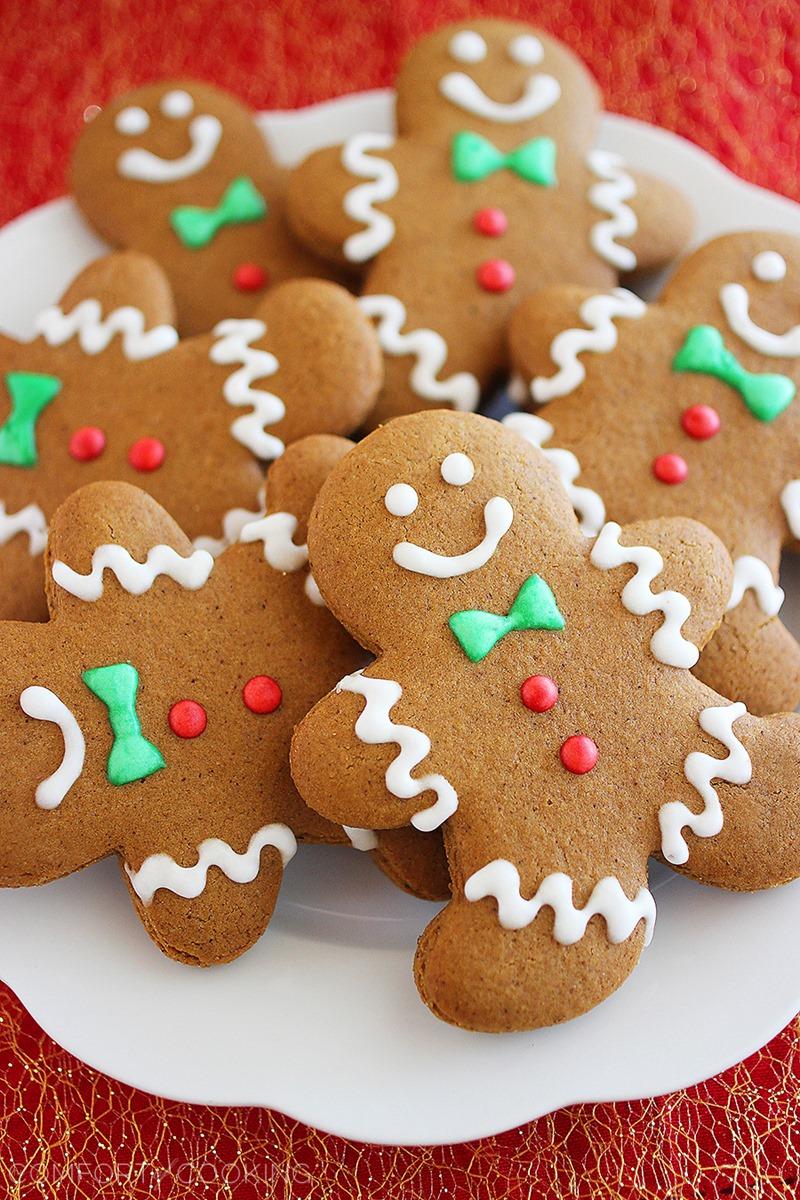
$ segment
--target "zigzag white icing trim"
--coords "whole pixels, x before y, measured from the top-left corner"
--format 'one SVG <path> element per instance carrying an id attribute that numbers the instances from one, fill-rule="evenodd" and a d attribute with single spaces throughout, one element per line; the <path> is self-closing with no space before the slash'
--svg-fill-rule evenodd
<path id="1" fill-rule="evenodd" d="M 645 302 L 626 289 L 616 287 L 611 293 L 591 296 L 580 307 L 579 316 L 588 328 L 574 328 L 561 331 L 552 342 L 550 350 L 551 358 L 559 369 L 555 375 L 549 377 L 537 376 L 531 382 L 531 394 L 533 399 L 541 403 L 570 393 L 584 381 L 586 371 L 578 356 L 583 353 L 608 353 L 617 346 L 617 331 L 613 323 L 618 318 L 639 319 L 647 312 Z"/>
<path id="2" fill-rule="evenodd" d="M 800 480 L 794 480 L 787 483 L 781 491 L 780 500 L 790 531 L 795 539 L 800 539 Z"/>
<path id="3" fill-rule="evenodd" d="M 252 348 L 250 343 L 263 337 L 267 327 L 261 320 L 252 319 L 226 319 L 216 325 L 213 332 L 219 340 L 212 345 L 209 355 L 212 362 L 223 365 L 241 364 L 240 368 L 226 379 L 222 393 L 228 403 L 235 407 L 252 406 L 252 412 L 235 420 L 231 427 L 232 436 L 259 458 L 271 460 L 280 456 L 286 448 L 282 440 L 266 432 L 264 427 L 280 422 L 285 417 L 285 405 L 279 397 L 270 392 L 253 388 L 254 382 L 272 375 L 278 370 L 279 364 L 275 356 L 268 351 Z"/>
<path id="4" fill-rule="evenodd" d="M 103 320 L 100 302 L 94 298 L 81 301 L 70 313 L 65 314 L 59 306 L 52 306 L 42 311 L 35 320 L 35 331 L 51 346 L 61 346 L 77 334 L 81 349 L 91 356 L 105 351 L 116 335 L 121 335 L 123 355 L 130 360 L 138 361 L 154 357 L 173 348 L 178 343 L 178 333 L 173 327 L 161 324 L 146 331 L 144 313 L 132 306 L 124 306 L 114 310 Z"/>
<path id="5" fill-rule="evenodd" d="M 284 868 L 296 853 L 297 843 L 291 829 L 284 824 L 274 823 L 263 827 L 253 834 L 245 851 L 239 854 L 224 840 L 217 838 L 205 839 L 198 847 L 198 862 L 190 867 L 181 866 L 167 853 L 159 853 L 148 856 L 136 872 L 125 863 L 125 869 L 132 886 L 143 905 L 149 906 L 158 890 L 165 889 L 185 899 L 194 899 L 202 894 L 207 884 L 208 871 L 212 867 L 218 867 L 230 881 L 239 884 L 251 883 L 258 875 L 261 868 L 261 853 L 266 846 L 278 849 Z"/>
<path id="6" fill-rule="evenodd" d="M 723 827 L 723 814 L 718 795 L 711 781 L 717 779 L 736 784 L 748 784 L 752 776 L 752 764 L 748 752 L 733 732 L 733 722 L 746 714 L 746 706 L 741 702 L 729 705 L 708 707 L 699 713 L 699 723 L 702 729 L 721 742 L 728 752 L 725 758 L 719 759 L 704 752 L 694 751 L 687 756 L 684 765 L 684 773 L 689 783 L 697 790 L 704 802 L 704 809 L 699 813 L 694 813 L 681 801 L 671 801 L 661 806 L 659 813 L 662 853 L 667 861 L 675 865 L 685 864 L 689 857 L 689 848 L 682 834 L 683 828 L 688 827 L 697 837 L 708 838 L 718 835 Z"/>
<path id="7" fill-rule="evenodd" d="M 401 330 L 407 319 L 406 308 L 398 298 L 390 295 L 369 294 L 361 297 L 358 303 L 366 315 L 379 321 L 376 331 L 383 352 L 395 356 L 415 355 L 417 360 L 410 373 L 410 385 L 415 394 L 432 401 L 448 400 L 457 411 L 470 412 L 476 410 L 480 397 L 480 388 L 477 378 L 469 372 L 461 372 L 439 381 L 436 376 L 445 364 L 449 352 L 445 340 L 433 329 L 421 328 L 402 334 Z"/>
<path id="8" fill-rule="evenodd" d="M 594 887 L 585 905 L 576 909 L 573 899 L 573 881 L 566 873 L 558 872 L 545 876 L 531 899 L 522 898 L 520 887 L 520 876 L 516 867 L 507 860 L 497 858 L 467 878 L 464 891 L 467 901 L 477 901 L 489 897 L 497 900 L 499 924 L 505 929 L 518 930 L 530 925 L 543 907 L 550 907 L 554 914 L 553 938 L 563 945 L 572 945 L 581 940 L 592 917 L 599 914 L 606 922 L 608 940 L 615 945 L 628 939 L 641 921 L 645 921 L 645 946 L 651 941 L 656 914 L 655 900 L 647 887 L 640 887 L 633 900 L 627 897 L 618 879 L 613 876 L 604 877 Z"/>
<path id="9" fill-rule="evenodd" d="M 243 529 L 250 523 L 257 520 L 264 515 L 264 499 L 260 497 L 261 506 L 257 511 L 252 511 L 242 508 L 235 508 L 227 511 L 224 515 L 222 520 L 223 538 L 215 538 L 208 536 L 199 536 L 193 540 L 193 545 L 198 549 L 204 550 L 216 558 L 220 555 L 225 548 L 237 542 Z"/>
<path id="10" fill-rule="evenodd" d="M 390 717 L 391 710 L 402 696 L 403 690 L 400 684 L 392 680 L 364 676 L 360 670 L 342 679 L 335 690 L 349 692 L 362 696 L 366 703 L 355 724 L 355 732 L 361 741 L 371 745 L 398 744 L 399 753 L 387 768 L 385 776 L 387 791 L 401 799 L 411 799 L 429 790 L 436 792 L 437 799 L 434 804 L 412 816 L 411 823 L 418 829 L 427 832 L 437 828 L 456 811 L 458 804 L 457 792 L 442 774 L 429 774 L 415 780 L 410 773 L 430 754 L 431 742 L 427 735 L 415 727 L 395 724 Z"/>
<path id="11" fill-rule="evenodd" d="M 682 636 L 681 629 L 691 613 L 691 603 L 685 595 L 674 590 L 653 594 L 650 585 L 664 568 L 663 558 L 657 550 L 646 546 L 626 547 L 619 544 L 620 524 L 609 521 L 600 532 L 590 554 L 591 563 L 602 570 L 610 570 L 625 564 L 636 565 L 636 573 L 625 585 L 621 594 L 622 603 L 632 613 L 641 616 L 660 611 L 664 616 L 664 622 L 653 634 L 650 644 L 651 651 L 658 660 L 668 665 L 685 668 L 693 668 L 699 657 L 699 648 Z"/>
<path id="12" fill-rule="evenodd" d="M 27 533 L 29 540 L 29 551 L 32 557 L 42 554 L 47 543 L 47 523 L 44 513 L 38 505 L 31 503 L 14 513 L 7 513 L 4 502 L 0 501 L 0 546 L 4 545 L 20 533 Z"/>
<path id="13" fill-rule="evenodd" d="M 297 517 L 288 512 L 275 512 L 245 525 L 240 534 L 240 542 L 247 544 L 260 540 L 263 544 L 264 558 L 273 569 L 284 572 L 294 572 L 308 563 L 308 545 L 297 545 L 292 539 L 298 525 Z"/>
<path id="14" fill-rule="evenodd" d="M 388 150 L 394 145 L 395 139 L 389 135 L 365 132 L 357 134 L 347 140 L 342 148 L 341 161 L 346 170 L 352 174 L 370 180 L 349 190 L 344 197 L 343 204 L 345 213 L 354 220 L 364 223 L 367 228 L 351 235 L 345 240 L 343 248 L 345 257 L 351 262 L 365 262 L 391 243 L 395 233 L 395 222 L 386 214 L 372 208 L 373 204 L 391 199 L 398 191 L 399 179 L 393 164 L 385 159 L 370 156 L 369 151 Z"/>
<path id="15" fill-rule="evenodd" d="M 634 197 L 637 191 L 635 181 L 625 168 L 624 160 L 616 153 L 596 149 L 587 154 L 587 163 L 590 169 L 602 181 L 590 186 L 588 198 L 592 206 L 608 214 L 608 219 L 597 222 L 590 232 L 590 242 L 595 252 L 617 270 L 632 271 L 637 265 L 636 255 L 631 248 L 617 244 L 616 238 L 627 238 L 636 233 L 638 226 L 637 216 L 626 202 Z"/>
<path id="16" fill-rule="evenodd" d="M 785 596 L 784 591 L 774 582 L 770 568 L 763 560 L 751 555 L 743 555 L 734 560 L 734 571 L 732 591 L 726 611 L 734 610 L 741 602 L 747 590 L 753 590 L 760 609 L 766 616 L 775 616 L 781 609 Z"/>
<path id="17" fill-rule="evenodd" d="M 555 467 L 580 522 L 581 531 L 588 537 L 596 536 L 605 521 L 605 505 L 599 494 L 590 488 L 576 485 L 574 481 L 581 472 L 581 466 L 576 456 L 570 451 L 558 448 L 545 448 L 544 443 L 550 440 L 554 431 L 552 425 L 541 417 L 525 413 L 512 413 L 502 420 L 503 425 L 517 433 L 530 443 L 542 449 L 543 454 Z"/>
<path id="18" fill-rule="evenodd" d="M 166 545 L 156 545 L 149 550 L 144 564 L 135 560 L 126 548 L 116 543 L 98 546 L 93 552 L 91 573 L 85 574 L 77 572 L 62 560 L 56 560 L 52 567 L 52 578 L 56 584 L 71 594 L 84 601 L 95 601 L 101 598 L 104 590 L 103 573 L 105 569 L 111 570 L 124 590 L 132 595 L 141 595 L 150 589 L 158 576 L 167 576 L 187 590 L 197 590 L 207 582 L 214 565 L 214 557 L 204 550 L 196 550 L 187 557 L 180 556 L 173 548 Z"/>

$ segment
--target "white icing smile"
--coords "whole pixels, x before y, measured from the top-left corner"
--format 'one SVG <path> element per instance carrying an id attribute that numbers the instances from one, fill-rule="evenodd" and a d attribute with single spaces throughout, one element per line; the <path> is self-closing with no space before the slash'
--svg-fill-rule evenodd
<path id="1" fill-rule="evenodd" d="M 456 106 L 476 117 L 500 123 L 514 123 L 532 119 L 552 107 L 560 97 L 560 85 L 554 77 L 547 74 L 534 74 L 527 80 L 521 98 L 509 103 L 501 103 L 490 98 L 471 76 L 462 71 L 448 72 L 440 81 L 439 88 L 442 95 Z M 464 30 L 454 36 L 449 45 L 450 56 L 459 62 L 470 63 L 482 61 L 487 55 L 486 41 L 474 31 Z M 508 56 L 519 65 L 534 66 L 542 60 L 544 52 L 541 42 L 534 35 L 521 35 L 511 40 L 507 48 Z"/>
<path id="2" fill-rule="evenodd" d="M 151 183 L 175 182 L 188 178 L 206 168 L 212 160 L 222 135 L 222 125 L 218 118 L 209 114 L 200 114 L 192 119 L 188 128 L 192 148 L 177 159 L 165 159 L 142 147 L 136 147 L 121 153 L 117 163 L 119 173 L 128 178 Z M 114 123 L 119 133 L 128 136 L 135 136 L 146 131 L 149 126 L 149 116 L 143 109 L 134 106 L 121 110 Z M 191 96 L 183 90 L 172 90 L 162 98 L 160 108 L 163 115 L 171 119 L 184 119 L 192 113 L 194 104 Z"/>
<path id="3" fill-rule="evenodd" d="M 466 574 L 481 568 L 490 561 L 497 549 L 501 540 L 511 527 L 513 520 L 513 508 L 505 497 L 495 496 L 488 501 L 484 509 L 485 534 L 480 543 L 465 553 L 454 555 L 442 555 L 410 542 L 396 543 L 393 552 L 393 560 L 406 570 L 436 578 L 451 578 Z"/>
<path id="4" fill-rule="evenodd" d="M 740 283 L 729 283 L 721 288 L 719 298 L 730 329 L 756 352 L 771 357 L 800 357 L 800 325 L 796 325 L 780 335 L 765 329 L 753 321 L 749 313 L 749 295 L 747 289 Z M 786 261 L 775 251 L 765 251 L 755 256 L 751 264 L 752 274 L 762 282 L 778 282 L 784 278 L 786 271 Z"/>

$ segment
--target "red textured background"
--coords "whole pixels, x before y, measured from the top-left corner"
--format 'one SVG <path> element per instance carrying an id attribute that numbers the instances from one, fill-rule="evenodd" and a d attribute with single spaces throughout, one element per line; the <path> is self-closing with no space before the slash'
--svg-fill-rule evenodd
<path id="1" fill-rule="evenodd" d="M 456 0 L 302 0 L 280 3 L 215 0 L 0 0 L 0 222 L 63 192 L 68 153 L 87 106 L 147 80 L 187 74 L 225 85 L 256 108 L 291 107 L 390 83 L 400 55 L 418 34 L 447 20 L 478 13 L 522 15 L 561 37 L 590 63 L 604 88 L 609 108 L 664 125 L 694 140 L 751 181 L 800 199 L 800 7 L 796 1 L 710 0 L 521 0 L 517 3 L 460 3 Z M 318 1133 L 274 1113 L 253 1109 L 212 1109 L 161 1102 L 108 1080 L 65 1054 L 42 1033 L 9 991 L 0 985 L 0 1188 L 7 1197 L 114 1198 L 284 1197 L 383 1200 L 437 1200 L 459 1196 L 539 1200 L 586 1197 L 614 1200 L 769 1200 L 800 1195 L 800 1036 L 795 1022 L 764 1050 L 714 1081 L 667 1098 L 639 1103 L 574 1107 L 502 1136 L 464 1146 L 417 1150 L 357 1146 Z"/>

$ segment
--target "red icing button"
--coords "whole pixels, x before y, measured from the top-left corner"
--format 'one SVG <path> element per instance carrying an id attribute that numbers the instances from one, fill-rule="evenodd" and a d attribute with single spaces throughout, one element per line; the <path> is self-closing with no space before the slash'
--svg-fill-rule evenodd
<path id="1" fill-rule="evenodd" d="M 526 679 L 521 686 L 520 693 L 523 704 L 533 712 L 541 713 L 550 710 L 557 702 L 559 695 L 558 687 L 552 678 L 544 675 L 535 675 Z"/>
<path id="2" fill-rule="evenodd" d="M 688 466 L 686 462 L 679 454 L 667 453 L 656 457 L 653 461 L 652 468 L 653 474 L 660 482 L 670 485 L 681 484 L 688 476 Z"/>
<path id="3" fill-rule="evenodd" d="M 249 292 L 260 290 L 268 281 L 268 276 L 265 270 L 255 263 L 251 262 L 246 262 L 238 265 L 233 271 L 232 280 L 234 286 L 238 291 Z"/>
<path id="4" fill-rule="evenodd" d="M 488 207 L 479 210 L 474 214 L 473 224 L 476 231 L 484 236 L 493 237 L 502 236 L 508 229 L 508 220 L 504 211 L 500 208 Z"/>
<path id="5" fill-rule="evenodd" d="M 195 738 L 205 731 L 207 723 L 207 715 L 205 709 L 198 702 L 186 699 L 177 702 L 171 706 L 168 716 L 169 726 L 177 736 L 188 739 Z"/>
<path id="6" fill-rule="evenodd" d="M 489 292 L 500 293 L 508 291 L 515 284 L 515 271 L 510 263 L 502 259 L 490 259 L 480 264 L 476 271 L 477 282 L 482 289 Z"/>
<path id="7" fill-rule="evenodd" d="M 90 461 L 99 457 L 104 451 L 106 444 L 106 437 L 103 431 L 97 427 L 88 426 L 77 429 L 71 436 L 69 442 L 69 454 L 78 461 Z"/>
<path id="8" fill-rule="evenodd" d="M 276 680 L 268 676 L 253 676 L 245 685 L 243 689 L 243 699 L 247 708 L 258 714 L 268 714 L 273 712 L 280 706 L 282 699 L 282 690 Z"/>
<path id="9" fill-rule="evenodd" d="M 142 472 L 150 472 L 159 468 L 163 463 L 165 456 L 165 449 L 163 444 L 160 440 L 150 437 L 144 437 L 133 443 L 128 451 L 128 459 L 131 466 L 136 470 Z"/>
<path id="10" fill-rule="evenodd" d="M 597 747 L 592 739 L 584 735 L 573 735 L 565 740 L 560 749 L 560 758 L 563 766 L 570 772 L 581 775 L 591 771 L 597 763 L 599 752 Z"/>
<path id="11" fill-rule="evenodd" d="M 681 417 L 681 425 L 684 431 L 691 437 L 698 440 L 705 440 L 714 436 L 718 433 L 721 427 L 721 420 L 718 413 L 713 407 L 705 405 L 693 405 L 685 410 Z"/>

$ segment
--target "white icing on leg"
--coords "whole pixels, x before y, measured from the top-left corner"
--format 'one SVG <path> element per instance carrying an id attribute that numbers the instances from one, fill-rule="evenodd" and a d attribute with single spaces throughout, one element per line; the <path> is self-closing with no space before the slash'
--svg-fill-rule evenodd
<path id="1" fill-rule="evenodd" d="M 403 334 L 401 330 L 407 319 L 405 306 L 398 298 L 390 295 L 368 294 L 359 299 L 360 306 L 367 316 L 378 321 L 376 332 L 383 352 L 393 356 L 415 355 L 417 360 L 411 370 L 409 378 L 410 385 L 415 394 L 429 401 L 448 401 L 457 411 L 475 411 L 480 398 L 480 386 L 475 376 L 467 372 L 456 373 L 444 381 L 436 378 L 448 358 L 448 347 L 442 336 L 430 328 L 419 328 Z"/>
<path id="2" fill-rule="evenodd" d="M 554 432 L 551 424 L 539 416 L 522 413 L 512 413 L 501 422 L 532 444 L 541 448 L 544 455 L 557 471 L 573 508 L 578 516 L 582 532 L 587 536 L 592 537 L 598 534 L 605 520 L 605 508 L 603 500 L 598 493 L 589 488 L 576 485 L 574 481 L 582 471 L 577 457 L 570 451 L 557 448 L 544 448 L 544 443 L 550 440 Z"/>
<path id="3" fill-rule="evenodd" d="M 29 504 L 15 513 L 7 514 L 4 502 L 0 501 L 0 546 L 4 545 L 20 533 L 28 534 L 29 541 L 29 551 L 32 557 L 42 554 L 46 546 L 47 538 L 47 522 L 42 510 L 37 504 Z"/>
<path id="4" fill-rule="evenodd" d="M 749 315 L 749 296 L 746 288 L 737 282 L 723 285 L 718 296 L 730 329 L 749 346 L 758 353 L 773 357 L 800 357 L 800 325 L 794 326 L 782 334 L 774 334 L 755 323 Z"/>
<path id="5" fill-rule="evenodd" d="M 148 552 L 144 563 L 136 561 L 125 547 L 114 543 L 96 547 L 92 556 L 92 568 L 90 574 L 80 574 L 61 560 L 56 560 L 52 567 L 52 576 L 55 583 L 66 591 L 84 601 L 96 601 L 102 597 L 104 590 L 103 573 L 105 569 L 111 570 L 124 590 L 132 595 L 141 595 L 150 589 L 158 576 L 166 576 L 188 590 L 197 590 L 207 582 L 214 565 L 214 558 L 204 550 L 196 550 L 187 557 L 180 556 L 172 547 L 164 545 L 153 546 Z"/>
<path id="6" fill-rule="evenodd" d="M 266 351 L 253 348 L 250 343 L 263 337 L 266 332 L 266 325 L 258 319 L 227 319 L 217 324 L 212 332 L 219 340 L 212 345 L 209 355 L 212 362 L 222 365 L 241 364 L 226 380 L 223 389 L 224 398 L 231 405 L 237 407 L 252 406 L 253 412 L 236 419 L 231 426 L 232 436 L 259 458 L 269 460 L 280 456 L 285 448 L 282 440 L 266 432 L 264 427 L 280 422 L 285 417 L 285 405 L 279 397 L 270 392 L 253 388 L 254 383 L 275 373 L 280 365 L 274 355 Z"/>
<path id="7" fill-rule="evenodd" d="M 121 336 L 123 356 L 132 361 L 145 360 L 159 355 L 173 348 L 178 343 L 178 333 L 172 326 L 160 325 L 147 330 L 143 313 L 135 307 L 126 306 L 115 309 L 104 319 L 100 302 L 95 299 L 84 299 L 66 315 L 59 306 L 53 306 L 42 311 L 35 320 L 35 331 L 51 346 L 63 345 L 77 335 L 80 347 L 86 354 L 95 355 L 105 351 L 115 336 Z"/>
<path id="8" fill-rule="evenodd" d="M 311 603 L 319 607 L 326 607 L 326 603 L 314 578 L 310 571 L 306 577 L 304 585 L 304 593 Z"/>
<path id="9" fill-rule="evenodd" d="M 754 591 L 759 608 L 766 616 L 775 616 L 779 612 L 784 600 L 784 592 L 774 581 L 770 569 L 764 561 L 752 555 L 744 555 L 734 560 L 734 574 L 732 591 L 726 611 L 734 610 L 741 602 L 746 591 L 750 589 Z"/>
<path id="10" fill-rule="evenodd" d="M 391 710 L 403 695 L 403 689 L 397 681 L 364 676 L 361 670 L 344 678 L 336 687 L 337 692 L 346 691 L 362 696 L 366 703 L 355 724 L 355 734 L 362 742 L 372 745 L 398 744 L 400 752 L 387 768 L 385 777 L 387 790 L 399 799 L 410 799 L 432 790 L 437 796 L 436 803 L 412 815 L 411 822 L 418 830 L 429 832 L 437 828 L 456 811 L 458 804 L 457 792 L 442 774 L 429 774 L 415 780 L 410 773 L 427 757 L 431 750 L 430 738 L 420 730 L 410 726 L 395 724 L 390 717 Z"/>
<path id="11" fill-rule="evenodd" d="M 625 168 L 623 159 L 617 154 L 597 149 L 590 152 L 587 157 L 588 166 L 602 182 L 594 184 L 589 189 L 588 198 L 592 206 L 608 214 L 608 219 L 597 222 L 590 232 L 590 242 L 595 252 L 617 270 L 632 271 L 637 265 L 636 255 L 631 248 L 619 245 L 615 239 L 629 237 L 637 232 L 638 221 L 635 213 L 626 202 L 634 197 L 637 191 L 635 181 Z"/>
<path id="12" fill-rule="evenodd" d="M 653 896 L 646 887 L 641 887 L 633 899 L 628 899 L 617 877 L 607 876 L 597 883 L 583 908 L 576 908 L 573 899 L 573 880 L 560 871 L 546 876 L 531 899 L 523 899 L 520 890 L 520 877 L 517 868 L 507 860 L 497 858 L 470 876 L 466 882 L 464 892 L 467 901 L 477 901 L 489 897 L 497 900 L 499 924 L 505 929 L 518 930 L 530 925 L 543 907 L 550 907 L 554 914 L 553 938 L 562 945 L 573 945 L 582 939 L 590 919 L 596 915 L 602 916 L 606 923 L 608 940 L 613 944 L 621 943 L 629 938 L 642 920 L 645 924 L 645 946 L 651 941 L 656 912 Z"/>
<path id="13" fill-rule="evenodd" d="M 20 696 L 20 707 L 31 718 L 56 724 L 62 733 L 64 744 L 64 753 L 62 761 L 57 770 L 38 784 L 35 794 L 36 803 L 41 809 L 52 810 L 59 806 L 70 789 L 82 773 L 85 755 L 85 742 L 82 732 L 74 715 L 53 691 L 45 687 L 34 685 L 24 689 Z"/>
<path id="14" fill-rule="evenodd" d="M 393 550 L 393 560 L 406 570 L 436 578 L 451 578 L 469 573 L 483 567 L 490 561 L 497 549 L 501 540 L 513 524 L 513 510 L 511 504 L 503 497 L 495 496 L 488 501 L 484 509 L 485 536 L 479 544 L 463 554 L 455 555 L 442 555 L 410 542 L 397 543 Z"/>
<path id="15" fill-rule="evenodd" d="M 580 385 L 585 377 L 585 369 L 577 356 L 583 353 L 608 353 L 617 346 L 617 331 L 613 323 L 618 318 L 639 319 L 646 313 L 646 304 L 627 289 L 616 288 L 611 293 L 591 296 L 580 307 L 579 316 L 588 328 L 565 329 L 554 338 L 550 350 L 551 358 L 559 369 L 555 375 L 548 377 L 537 376 L 531 381 L 531 397 L 538 402 L 546 402 L 557 396 L 567 395 Z"/>
<path id="16" fill-rule="evenodd" d="M 371 156 L 368 151 L 389 150 L 394 146 L 394 138 L 385 134 L 359 133 L 348 139 L 342 148 L 341 161 L 346 170 L 352 174 L 370 180 L 349 190 L 343 200 L 344 211 L 351 219 L 364 223 L 367 228 L 351 235 L 344 242 L 343 251 L 346 258 L 353 262 L 365 262 L 389 245 L 395 234 L 395 224 L 388 215 L 373 208 L 374 203 L 389 200 L 396 195 L 399 185 L 398 175 L 392 163 L 385 159 Z"/>
<path id="17" fill-rule="evenodd" d="M 136 872 L 125 863 L 125 869 L 132 886 L 143 905 L 150 906 L 158 889 L 165 889 L 185 899 L 194 899 L 201 895 L 206 888 L 208 872 L 212 866 L 219 868 L 228 879 L 237 884 L 246 884 L 255 880 L 261 870 L 261 853 L 266 846 L 278 849 L 284 868 L 295 854 L 297 847 L 296 839 L 287 825 L 275 823 L 263 827 L 253 834 L 245 851 L 237 854 L 227 842 L 217 838 L 205 839 L 198 847 L 198 862 L 192 867 L 181 866 L 167 853 L 149 855 Z"/>
<path id="18" fill-rule="evenodd" d="M 342 827 L 354 848 L 360 851 L 370 851 L 376 849 L 378 845 L 378 839 L 374 830 L 344 825 Z"/>
<path id="19" fill-rule="evenodd" d="M 591 563 L 602 570 L 610 570 L 625 564 L 636 565 L 636 573 L 624 586 L 620 597 L 624 607 L 636 615 L 642 616 L 658 611 L 664 614 L 664 622 L 653 634 L 650 645 L 653 655 L 665 664 L 683 668 L 692 668 L 700 658 L 698 648 L 681 634 L 681 628 L 691 613 L 691 603 L 685 595 L 676 591 L 666 591 L 654 594 L 650 585 L 664 568 L 663 558 L 657 550 L 646 546 L 626 547 L 619 544 L 620 524 L 608 521 L 598 536 L 590 554 Z"/>
<path id="20" fill-rule="evenodd" d="M 795 539 L 800 539 L 800 480 L 793 480 L 786 484 L 782 490 L 780 500 L 790 531 Z"/>
<path id="21" fill-rule="evenodd" d="M 682 865 L 688 861 L 689 849 L 681 831 L 688 827 L 697 837 L 708 838 L 716 836 L 723 829 L 723 814 L 718 795 L 711 782 L 714 778 L 736 784 L 748 784 L 752 776 L 752 765 L 748 752 L 733 732 L 733 723 L 747 712 L 742 702 L 729 705 L 709 707 L 700 712 L 699 721 L 701 728 L 721 742 L 728 752 L 725 758 L 719 759 L 704 752 L 694 751 L 687 756 L 684 765 L 684 773 L 688 781 L 698 792 L 705 804 L 701 813 L 693 813 L 683 802 L 671 801 L 661 806 L 659 813 L 662 853 L 667 861 L 675 865 Z"/>

